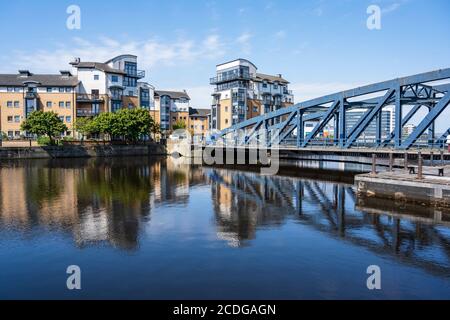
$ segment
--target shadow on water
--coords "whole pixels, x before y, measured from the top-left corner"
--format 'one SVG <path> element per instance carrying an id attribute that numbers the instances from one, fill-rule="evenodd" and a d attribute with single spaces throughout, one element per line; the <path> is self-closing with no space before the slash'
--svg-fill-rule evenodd
<path id="1" fill-rule="evenodd" d="M 346 173 L 320 168 L 303 168 L 291 163 L 283 165 L 278 176 L 263 176 L 253 171 L 187 165 L 182 159 L 148 158 L 114 158 L 110 159 L 67 159 L 0 162 L 0 231 L 11 230 L 24 234 L 32 234 L 34 229 L 45 229 L 51 232 L 62 232 L 71 236 L 78 248 L 108 244 L 123 251 L 139 251 L 141 234 L 145 233 L 144 226 L 149 223 L 156 208 L 166 208 L 204 200 L 191 198 L 192 188 L 199 187 L 208 190 L 212 206 L 209 210 L 214 218 L 214 226 L 218 240 L 226 242 L 229 246 L 243 248 L 251 246 L 259 230 L 266 228 L 280 228 L 289 221 L 314 229 L 324 235 L 396 260 L 404 264 L 418 267 L 432 274 L 447 277 L 450 273 L 450 216 L 448 212 L 437 211 L 432 208 L 406 207 L 401 204 L 357 199 L 352 183 L 354 174 L 359 168 Z"/>

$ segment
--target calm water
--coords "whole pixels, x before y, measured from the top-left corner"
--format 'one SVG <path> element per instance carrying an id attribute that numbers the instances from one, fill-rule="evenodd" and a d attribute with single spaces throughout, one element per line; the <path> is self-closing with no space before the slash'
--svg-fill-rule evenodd
<path id="1" fill-rule="evenodd" d="M 328 182 L 293 176 L 264 177 L 256 173 L 185 165 L 180 160 L 164 159 L 129 158 L 131 159 L 34 161 L 0 163 L 0 298 L 74 298 L 227 299 L 301 299 L 309 298 L 330 299 L 360 298 L 369 299 L 392 298 L 450 298 L 450 215 L 428 208 L 399 207 L 386 201 L 358 199 L 351 184 Z M 80 265 L 82 272 L 82 291 L 66 290 L 66 268 L 70 265 Z M 369 291 L 366 286 L 368 265 L 379 265 L 382 271 L 382 291 Z"/>

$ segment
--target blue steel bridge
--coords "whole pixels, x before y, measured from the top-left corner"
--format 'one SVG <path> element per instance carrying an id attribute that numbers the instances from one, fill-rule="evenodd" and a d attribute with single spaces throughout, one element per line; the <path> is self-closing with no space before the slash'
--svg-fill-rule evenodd
<path id="1" fill-rule="evenodd" d="M 280 146 L 297 149 L 324 145 L 340 149 L 362 148 L 388 148 L 400 151 L 410 149 L 416 146 L 444 148 L 447 142 L 447 137 L 450 133 L 450 118 L 448 122 L 449 128 L 437 135 L 435 123 L 439 117 L 446 117 L 444 111 L 448 108 L 450 101 L 450 68 L 424 73 L 365 86 L 325 96 L 307 101 L 250 119 L 233 126 L 214 135 L 212 144 L 219 145 L 232 145 L 236 147 L 246 147 L 264 141 L 265 146 L 270 147 Z M 426 114 L 416 125 L 411 132 L 405 133 L 405 127 L 420 110 L 425 110 Z M 392 115 L 392 124 L 389 131 L 383 123 L 388 107 Z M 325 138 L 324 129 L 332 126 L 334 133 L 332 139 Z M 349 118 L 354 110 L 358 110 L 358 119 L 350 124 Z M 311 132 L 305 133 L 305 123 L 314 124 Z M 368 130 L 372 139 L 366 139 Z"/>

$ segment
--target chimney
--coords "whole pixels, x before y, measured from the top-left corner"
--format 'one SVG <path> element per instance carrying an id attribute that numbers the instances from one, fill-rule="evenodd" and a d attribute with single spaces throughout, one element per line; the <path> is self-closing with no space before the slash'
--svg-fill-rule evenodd
<path id="1" fill-rule="evenodd" d="M 20 70 L 18 71 L 21 78 L 22 77 L 28 77 L 32 75 L 32 73 L 28 70 Z"/>
<path id="2" fill-rule="evenodd" d="M 278 74 L 278 77 L 281 78 L 282 78 L 282 74 Z"/>
<path id="3" fill-rule="evenodd" d="M 74 66 L 78 65 L 81 61 L 82 60 L 78 57 L 77 57 L 71 62 L 69 63 Z"/>
<path id="4" fill-rule="evenodd" d="M 70 71 L 66 70 L 61 70 L 60 73 L 62 76 L 68 78 L 72 76 L 72 73 Z"/>

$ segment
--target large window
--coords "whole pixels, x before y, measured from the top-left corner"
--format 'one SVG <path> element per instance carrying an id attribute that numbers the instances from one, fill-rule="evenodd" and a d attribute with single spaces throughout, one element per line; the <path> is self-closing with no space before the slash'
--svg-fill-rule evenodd
<path id="1" fill-rule="evenodd" d="M 130 76 L 136 76 L 137 74 L 137 64 L 132 62 L 125 62 L 125 72 Z"/>
<path id="2" fill-rule="evenodd" d="M 136 78 L 126 77 L 124 77 L 123 82 L 123 86 L 128 87 L 135 87 L 137 86 L 137 82 Z"/>

